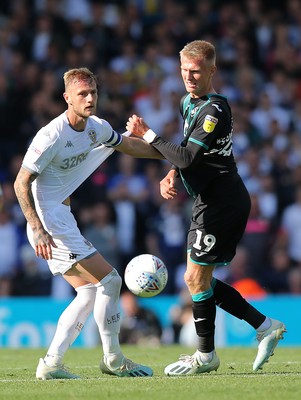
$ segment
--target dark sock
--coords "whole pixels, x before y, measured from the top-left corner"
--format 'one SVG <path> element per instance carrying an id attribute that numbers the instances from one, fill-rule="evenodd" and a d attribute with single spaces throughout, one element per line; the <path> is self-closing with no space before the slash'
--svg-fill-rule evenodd
<path id="1" fill-rule="evenodd" d="M 234 316 L 249 323 L 256 330 L 265 320 L 266 316 L 261 313 L 244 299 L 238 291 L 231 286 L 219 280 L 214 278 L 215 284 L 213 287 L 214 296 L 216 305 L 217 305 L 224 310 Z"/>
<path id="2" fill-rule="evenodd" d="M 208 299 L 197 302 L 193 302 L 193 316 L 195 324 L 197 334 L 199 337 L 199 343 L 198 350 L 205 353 L 208 353 L 214 350 L 215 346 L 214 345 L 215 321 L 216 313 L 216 309 L 214 297 L 213 296 Z"/>
<path id="3" fill-rule="evenodd" d="M 246 313 L 246 314 L 243 319 L 247 322 L 255 329 L 256 329 L 265 321 L 266 317 L 266 316 L 261 313 L 255 308 L 250 304 L 247 305 L 249 306 Z"/>

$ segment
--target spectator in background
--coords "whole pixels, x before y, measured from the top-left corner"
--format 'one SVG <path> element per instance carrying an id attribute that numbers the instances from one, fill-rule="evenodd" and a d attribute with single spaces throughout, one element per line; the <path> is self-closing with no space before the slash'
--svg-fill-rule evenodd
<path id="1" fill-rule="evenodd" d="M 286 239 L 287 243 L 288 253 L 291 260 L 295 265 L 301 263 L 301 200 L 301 186 L 296 187 L 295 200 L 293 204 L 289 205 L 284 209 L 282 218 L 281 223 L 282 231 Z"/>
<path id="2" fill-rule="evenodd" d="M 9 83 L 6 77 L 4 72 L 0 70 L 0 121 L 2 140 L 5 143 L 7 139 L 12 132 L 11 130 L 10 123 L 14 115 L 14 101 Z M 0 39 L 1 41 L 1 36 Z"/>
<path id="3" fill-rule="evenodd" d="M 298 266 L 293 268 L 288 274 L 288 280 L 289 290 L 291 294 L 296 295 L 301 295 L 301 267 L 300 265 Z"/>
<path id="4" fill-rule="evenodd" d="M 276 67 L 272 72 L 270 77 L 267 82 L 264 86 L 264 90 L 273 105 L 277 107 L 278 106 L 282 107 L 286 109 L 295 102 L 294 98 L 295 88 L 294 80 L 289 76 L 285 72 L 282 67 Z"/>
<path id="5" fill-rule="evenodd" d="M 90 212 L 89 221 L 86 221 L 86 225 L 83 229 L 83 235 L 88 239 L 110 264 L 116 266 L 116 269 L 122 274 L 122 270 L 120 262 L 119 251 L 119 247 L 117 239 L 115 218 L 114 211 L 112 204 L 106 201 L 98 201 L 90 207 Z"/>
<path id="6" fill-rule="evenodd" d="M 164 171 L 165 164 L 160 160 L 148 160 L 144 165 L 144 174 L 146 178 L 149 191 L 148 201 L 149 205 L 149 210 L 147 214 L 147 218 L 150 219 L 157 215 L 159 209 L 163 201 L 162 197 L 161 197 L 157 182 L 159 178 L 160 180 L 164 174 L 162 171 Z"/>
<path id="7" fill-rule="evenodd" d="M 255 147 L 250 147 L 244 152 L 244 156 L 239 158 L 239 162 L 238 169 L 242 174 L 243 179 L 245 184 L 247 188 L 250 193 L 254 193 L 256 195 L 260 192 L 261 186 L 261 176 L 263 172 L 262 165 L 259 152 Z"/>
<path id="8" fill-rule="evenodd" d="M 293 103 L 291 119 L 292 126 L 292 130 L 295 131 L 298 136 L 298 137 L 300 141 L 301 131 L 301 95 L 300 97 L 296 99 L 297 100 Z"/>
<path id="9" fill-rule="evenodd" d="M 40 258 L 37 258 L 33 249 L 28 243 L 21 245 L 19 250 L 20 254 L 20 270 L 14 281 L 14 295 L 19 296 L 50 296 L 52 289 L 52 275 L 50 272 L 46 261 Z"/>
<path id="10" fill-rule="evenodd" d="M 283 132 L 287 133 L 289 128 L 290 122 L 290 115 L 287 109 L 281 106 L 277 105 L 273 105 L 270 98 L 267 93 L 263 92 L 258 100 L 258 106 L 251 112 L 250 119 L 251 123 L 257 128 L 261 135 L 265 139 L 271 137 L 271 122 L 276 120 Z"/>
<path id="11" fill-rule="evenodd" d="M 252 256 L 249 260 L 249 265 L 250 271 L 249 271 L 253 278 L 260 279 L 260 276 L 267 262 L 267 255 L 271 239 L 271 224 L 270 220 L 264 217 L 261 212 L 259 202 L 259 196 L 256 194 L 251 194 L 251 209 L 244 234 L 241 240 L 240 244 L 243 245 Z"/>
<path id="12" fill-rule="evenodd" d="M 145 217 L 144 213 L 149 194 L 149 190 L 145 176 L 138 172 L 138 160 L 123 153 L 117 160 L 118 166 L 117 173 L 108 181 L 107 190 L 108 199 L 113 203 L 116 215 L 116 233 L 120 257 L 120 261 L 124 268 L 133 257 L 138 254 L 144 252 L 143 243 L 141 240 L 143 236 Z"/>
<path id="13" fill-rule="evenodd" d="M 140 59 L 138 55 L 136 42 L 134 40 L 126 39 L 121 44 L 121 52 L 110 60 L 109 66 L 112 71 L 116 73 L 122 74 L 123 78 L 123 84 L 121 90 L 124 95 L 131 95 L 136 87 L 137 84 L 136 79 L 135 70 Z"/>
<path id="14" fill-rule="evenodd" d="M 193 347 L 197 346 L 198 337 L 195 331 L 192 310 L 192 301 L 189 292 L 186 287 L 182 286 L 182 288 L 179 292 L 179 304 L 175 305 L 171 307 L 169 316 L 171 321 L 172 330 L 173 336 L 173 342 L 180 344 L 184 346 Z"/>
<path id="15" fill-rule="evenodd" d="M 267 265 L 263 270 L 261 275 L 260 280 L 263 286 L 269 293 L 274 294 L 279 294 L 288 293 L 290 290 L 289 286 L 288 277 L 292 268 L 292 263 L 286 249 L 279 246 L 271 249 Z"/>
<path id="16" fill-rule="evenodd" d="M 296 182 L 295 182 L 293 169 L 297 167 L 296 165 L 292 164 L 291 156 L 290 147 L 287 147 L 279 151 L 275 152 L 273 159 L 272 167 L 270 173 L 274 180 L 275 186 L 275 192 L 277 196 L 278 202 L 278 216 L 281 217 L 285 208 L 293 203 L 295 199 Z"/>
<path id="17" fill-rule="evenodd" d="M 162 328 L 161 323 L 154 311 L 139 305 L 137 297 L 129 291 L 123 291 L 121 298 L 122 320 L 120 328 L 120 342 L 123 344 L 135 344 L 143 346 L 159 346 L 161 343 Z"/>
<path id="18" fill-rule="evenodd" d="M 184 261 L 183 247 L 185 246 L 186 240 L 186 233 L 188 224 L 183 215 L 183 203 L 181 197 L 177 197 L 169 201 L 162 203 L 157 213 L 153 219 L 148 221 L 148 232 L 146 240 L 149 245 L 148 252 L 156 255 L 161 258 L 168 268 L 169 272 L 169 278 L 165 289 L 165 293 L 172 294 L 176 293 L 176 270 L 179 264 Z"/>
<path id="19" fill-rule="evenodd" d="M 88 23 L 91 19 L 91 8 L 90 4 L 91 2 L 87 0 L 65 0 L 64 9 L 64 14 L 69 21 L 78 20 L 84 23 Z"/>
<path id="20" fill-rule="evenodd" d="M 175 117 L 174 112 L 172 108 L 171 97 L 169 93 L 162 97 L 161 88 L 161 81 L 157 79 L 152 79 L 150 89 L 134 100 L 134 112 L 138 114 L 143 116 L 147 120 L 153 120 L 154 126 L 161 135 L 165 125 L 173 121 Z"/>
<path id="21" fill-rule="evenodd" d="M 18 251 L 19 243 L 19 239 L 18 228 L 4 202 L 2 194 L 0 192 L 0 261 L 0 297 L 5 296 L 10 296 L 13 292 L 13 280 L 17 272 L 18 267 L 19 263 Z M 2 192 L 1 186 L 0 188 Z"/>
<path id="22" fill-rule="evenodd" d="M 35 30 L 33 38 L 32 47 L 32 59 L 42 65 L 47 59 L 48 53 L 48 49 L 50 44 L 53 39 L 55 33 L 51 16 L 48 14 L 41 14 L 36 17 L 35 23 Z"/>
<path id="23" fill-rule="evenodd" d="M 231 266 L 229 269 L 229 274 L 225 280 L 228 283 L 236 289 L 244 298 L 252 299 L 260 299 L 266 296 L 267 292 L 261 285 L 258 280 L 254 278 L 254 273 L 250 266 L 251 254 L 246 247 L 240 245 L 237 249 L 236 254 L 231 262 Z"/>
<path id="24" fill-rule="evenodd" d="M 143 53 L 141 57 L 137 62 L 133 70 L 135 77 L 135 89 L 136 95 L 142 94 L 142 96 L 146 94 L 150 91 L 153 92 L 153 87 L 156 82 L 160 82 L 164 76 L 164 72 L 160 64 L 160 55 L 159 46 L 155 43 L 150 43 L 143 48 Z M 160 91 L 160 85 L 156 85 L 156 89 Z"/>
<path id="25" fill-rule="evenodd" d="M 263 219 L 264 218 L 272 223 L 275 223 L 277 219 L 278 207 L 278 201 L 277 196 L 275 192 L 275 183 L 272 176 L 268 174 L 261 174 L 261 188 L 258 194 L 258 206 Z"/>

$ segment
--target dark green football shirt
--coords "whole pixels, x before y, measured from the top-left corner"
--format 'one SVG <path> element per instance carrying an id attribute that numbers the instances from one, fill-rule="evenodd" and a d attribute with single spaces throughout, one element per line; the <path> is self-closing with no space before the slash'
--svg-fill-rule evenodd
<path id="1" fill-rule="evenodd" d="M 184 184 L 189 194 L 194 197 L 203 192 L 209 184 L 225 175 L 237 175 L 237 169 L 232 150 L 232 136 L 233 126 L 231 110 L 228 104 L 226 97 L 216 94 L 209 94 L 201 98 L 191 98 L 190 95 L 182 97 L 180 110 L 184 121 L 184 138 L 180 146 L 166 141 L 160 137 L 156 137 L 152 144 L 161 154 L 177 168 Z"/>

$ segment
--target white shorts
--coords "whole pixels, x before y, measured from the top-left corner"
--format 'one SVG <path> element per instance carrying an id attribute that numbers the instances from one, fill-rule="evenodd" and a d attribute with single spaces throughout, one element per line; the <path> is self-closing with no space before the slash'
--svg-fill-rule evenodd
<path id="1" fill-rule="evenodd" d="M 47 260 L 50 270 L 53 275 L 63 274 L 71 268 L 73 264 L 83 259 L 91 256 L 97 252 L 93 245 L 86 239 L 82 235 L 78 227 L 70 207 L 63 204 L 59 204 L 52 208 L 42 211 L 39 215 L 46 231 L 52 236 L 57 248 L 52 247 L 52 260 Z M 27 233 L 28 239 L 33 248 L 35 248 L 33 240 L 33 233 L 29 225 L 27 223 Z"/>

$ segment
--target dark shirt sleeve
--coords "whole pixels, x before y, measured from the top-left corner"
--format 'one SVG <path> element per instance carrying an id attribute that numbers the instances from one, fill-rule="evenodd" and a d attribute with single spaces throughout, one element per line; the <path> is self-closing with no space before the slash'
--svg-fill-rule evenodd
<path id="1" fill-rule="evenodd" d="M 152 143 L 153 147 L 157 149 L 165 158 L 167 160 L 176 167 L 180 169 L 184 169 L 192 165 L 194 161 L 200 158 L 203 154 L 205 149 L 196 144 L 192 142 L 188 142 L 186 147 L 169 142 L 167 142 L 163 139 L 161 137 L 157 137 Z"/>
<path id="2" fill-rule="evenodd" d="M 165 158 L 175 166 L 182 170 L 192 166 L 196 163 L 200 163 L 204 157 L 204 153 L 209 154 L 210 150 L 218 148 L 221 145 L 217 145 L 217 140 L 221 141 L 221 138 L 231 133 L 231 121 L 228 110 L 228 107 L 221 102 L 216 108 L 210 104 L 203 108 L 198 116 L 192 129 L 190 134 L 183 141 L 181 145 L 179 145 L 166 141 L 160 137 L 156 137 L 152 144 Z M 206 129 L 206 123 L 208 117 L 216 121 L 217 121 L 213 130 Z"/>

